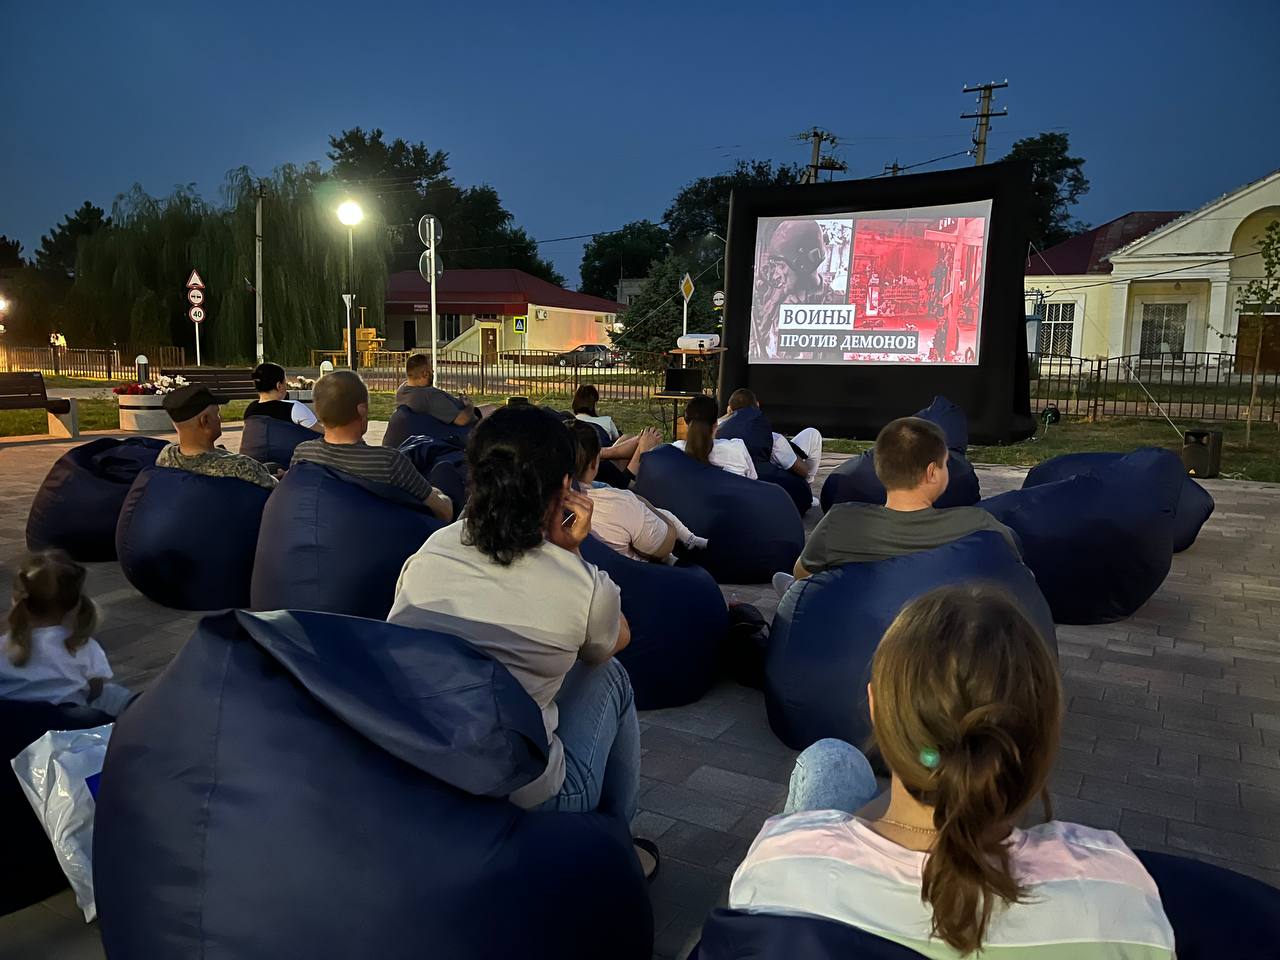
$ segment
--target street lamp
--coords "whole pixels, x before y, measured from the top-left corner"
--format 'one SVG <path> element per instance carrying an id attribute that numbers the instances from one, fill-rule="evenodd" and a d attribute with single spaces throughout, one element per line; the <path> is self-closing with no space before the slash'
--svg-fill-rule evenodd
<path id="1" fill-rule="evenodd" d="M 352 322 L 352 306 L 354 299 L 354 246 L 353 235 L 354 227 L 363 220 L 363 211 L 359 204 L 353 200 L 346 200 L 337 209 L 338 220 L 348 228 L 349 252 L 348 292 L 343 297 L 346 307 L 346 319 L 348 366 L 353 371 L 357 369 L 356 354 L 355 333 Z"/>

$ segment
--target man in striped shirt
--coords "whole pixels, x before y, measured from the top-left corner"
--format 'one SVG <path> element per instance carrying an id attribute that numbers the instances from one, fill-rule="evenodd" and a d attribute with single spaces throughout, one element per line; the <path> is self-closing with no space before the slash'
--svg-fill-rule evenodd
<path id="1" fill-rule="evenodd" d="M 324 438 L 301 442 L 295 450 L 291 463 L 311 462 L 351 475 L 401 489 L 425 504 L 435 517 L 448 524 L 453 518 L 452 502 L 447 496 L 432 487 L 407 458 L 394 448 L 368 446 L 363 439 L 368 427 L 369 394 L 363 379 L 353 371 L 341 370 L 324 376 L 316 383 L 314 395 L 315 411 L 324 428 Z"/>

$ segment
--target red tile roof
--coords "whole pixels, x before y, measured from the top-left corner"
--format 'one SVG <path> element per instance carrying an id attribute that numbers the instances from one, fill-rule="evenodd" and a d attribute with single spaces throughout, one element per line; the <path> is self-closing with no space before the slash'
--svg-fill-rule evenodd
<path id="1" fill-rule="evenodd" d="M 556 285 L 516 269 L 460 269 L 444 271 L 437 292 L 437 307 L 441 313 L 496 313 L 504 315 L 517 315 L 527 313 L 531 303 L 537 306 L 616 314 L 625 311 L 625 305 L 610 300 L 566 290 Z M 391 274 L 388 278 L 385 300 L 388 305 L 430 302 L 430 286 L 417 271 L 402 271 Z"/>
<path id="2" fill-rule="evenodd" d="M 1186 211 L 1137 211 L 1131 212 L 1060 243 L 1040 253 L 1034 253 L 1027 258 L 1024 273 L 1028 275 L 1059 275 L 1108 274 L 1112 272 L 1112 265 L 1105 257 L 1124 246 L 1148 234 L 1183 215 Z"/>

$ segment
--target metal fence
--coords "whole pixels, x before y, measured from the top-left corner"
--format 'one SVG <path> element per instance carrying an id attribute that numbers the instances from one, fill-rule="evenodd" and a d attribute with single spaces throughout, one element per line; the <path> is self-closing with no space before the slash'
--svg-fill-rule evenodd
<path id="1" fill-rule="evenodd" d="M 87 349 L 56 347 L 22 347 L 5 345 L 0 350 L 5 372 L 39 372 L 47 376 L 61 376 L 110 382 L 131 379 L 135 376 L 134 357 L 139 354 L 147 355 L 153 369 L 185 366 L 185 351 L 182 347 L 162 346 L 132 350 L 108 349 Z"/>
<path id="2" fill-rule="evenodd" d="M 1093 418 L 1115 416 L 1146 418 L 1166 415 L 1172 418 L 1214 421 L 1233 420 L 1276 421 L 1280 406 L 1280 377 L 1272 373 L 1258 373 L 1256 399 L 1250 408 L 1253 379 L 1249 363 L 1238 364 L 1234 353 L 1190 353 L 1098 358 L 1031 356 L 1031 407 L 1038 416 L 1048 405 L 1055 405 L 1061 414 Z"/>

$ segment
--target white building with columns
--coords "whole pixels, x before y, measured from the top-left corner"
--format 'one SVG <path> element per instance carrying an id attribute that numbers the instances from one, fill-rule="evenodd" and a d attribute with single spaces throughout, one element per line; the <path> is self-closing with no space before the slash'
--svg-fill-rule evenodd
<path id="1" fill-rule="evenodd" d="M 1263 275 L 1258 241 L 1269 224 L 1280 219 L 1280 169 L 1190 212 L 1132 212 L 1026 259 L 1027 314 L 1040 311 L 1039 353 L 1045 357 L 1106 357 L 1127 356 L 1218 365 L 1220 358 L 1201 355 L 1240 354 L 1251 365 L 1262 319 L 1256 306 L 1241 307 L 1238 294 L 1251 278 Z M 1272 373 L 1280 363 L 1279 342 L 1273 350 L 1268 343 L 1260 369 Z"/>

